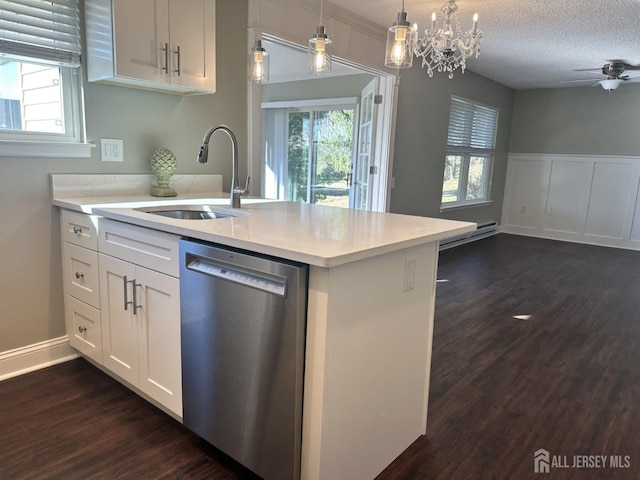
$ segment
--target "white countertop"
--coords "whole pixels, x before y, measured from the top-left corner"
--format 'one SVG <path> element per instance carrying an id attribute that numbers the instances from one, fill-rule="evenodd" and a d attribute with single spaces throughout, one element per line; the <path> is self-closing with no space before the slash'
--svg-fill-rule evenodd
<path id="1" fill-rule="evenodd" d="M 55 174 L 51 176 L 52 192 L 52 203 L 60 207 L 104 217 L 175 234 L 323 267 L 331 267 L 386 253 L 467 233 L 476 229 L 476 224 L 472 223 L 397 214 L 389 214 L 292 202 L 284 202 L 255 198 L 242 198 L 242 207 L 237 217 L 205 220 L 181 220 L 133 210 L 145 206 L 180 205 L 210 205 L 229 210 L 230 201 L 228 193 L 208 193 L 221 191 L 222 179 L 221 175 L 181 175 L 174 178 L 173 185 L 178 193 L 177 197 L 158 198 L 148 195 L 154 176 L 145 174 L 95 175 L 89 174 L 75 175 Z"/>
<path id="2" fill-rule="evenodd" d="M 134 210 L 134 208 L 153 205 L 200 204 L 216 205 L 229 209 L 228 193 L 206 197 L 190 198 L 186 196 L 162 199 L 145 195 L 131 195 L 119 197 L 101 197 L 53 198 L 54 205 L 158 230 L 323 267 L 331 267 L 390 252 L 463 234 L 475 230 L 477 224 L 471 223 L 414 216 L 373 212 L 292 202 L 266 201 L 262 199 L 242 199 L 241 215 L 236 217 L 205 220 L 180 220 Z"/>

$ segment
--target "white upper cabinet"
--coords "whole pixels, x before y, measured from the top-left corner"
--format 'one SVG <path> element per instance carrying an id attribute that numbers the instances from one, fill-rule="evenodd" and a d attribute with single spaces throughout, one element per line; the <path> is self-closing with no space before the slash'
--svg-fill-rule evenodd
<path id="1" fill-rule="evenodd" d="M 133 87 L 187 94 L 192 93 L 215 93 L 215 0 L 85 0 L 88 80 L 127 85 Z"/>

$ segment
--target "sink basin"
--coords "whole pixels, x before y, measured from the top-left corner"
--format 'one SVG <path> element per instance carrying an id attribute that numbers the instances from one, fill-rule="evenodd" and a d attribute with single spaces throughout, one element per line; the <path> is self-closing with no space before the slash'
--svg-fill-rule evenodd
<path id="1" fill-rule="evenodd" d="M 230 218 L 249 214 L 246 212 L 241 212 L 229 209 L 224 209 L 217 207 L 205 205 L 178 205 L 176 206 L 170 205 L 168 206 L 140 207 L 134 210 L 176 219 L 201 220 L 225 218 Z"/>

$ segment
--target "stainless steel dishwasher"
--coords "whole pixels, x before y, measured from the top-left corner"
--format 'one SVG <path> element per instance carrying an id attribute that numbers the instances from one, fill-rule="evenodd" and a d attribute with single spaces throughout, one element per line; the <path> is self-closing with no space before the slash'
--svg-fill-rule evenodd
<path id="1" fill-rule="evenodd" d="M 266 480 L 300 479 L 301 425 L 308 266 L 290 261 L 263 256 L 191 240 L 180 240 L 180 282 L 183 395 L 183 421 L 185 426 Z"/>

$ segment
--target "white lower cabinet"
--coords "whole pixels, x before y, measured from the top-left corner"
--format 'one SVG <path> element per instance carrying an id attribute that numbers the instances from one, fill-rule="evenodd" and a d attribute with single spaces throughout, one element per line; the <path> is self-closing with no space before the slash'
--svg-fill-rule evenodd
<path id="1" fill-rule="evenodd" d="M 182 416 L 179 302 L 179 279 L 103 254 L 99 254 L 102 316 L 103 363 L 105 367 L 178 415 Z"/>
<path id="2" fill-rule="evenodd" d="M 63 254 L 63 277 L 66 327 L 70 345 L 135 390 L 145 395 L 160 407 L 180 418 L 182 417 L 182 399 L 178 244 L 178 236 L 63 209 L 61 215 Z"/>

